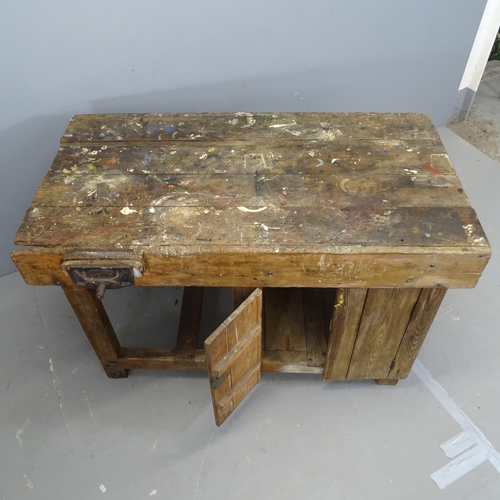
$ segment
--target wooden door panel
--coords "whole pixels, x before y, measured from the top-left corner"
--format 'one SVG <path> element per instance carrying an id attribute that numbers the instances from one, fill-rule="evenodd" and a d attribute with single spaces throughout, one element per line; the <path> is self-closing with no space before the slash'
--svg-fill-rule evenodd
<path id="1" fill-rule="evenodd" d="M 262 293 L 261 289 L 256 289 L 219 327 L 205 342 L 206 359 L 216 423 L 219 427 L 236 408 L 260 379 L 262 339 Z"/>

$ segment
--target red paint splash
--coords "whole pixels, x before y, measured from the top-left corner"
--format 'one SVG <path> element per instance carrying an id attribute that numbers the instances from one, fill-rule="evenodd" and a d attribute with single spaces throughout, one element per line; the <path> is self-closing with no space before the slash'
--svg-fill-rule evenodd
<path id="1" fill-rule="evenodd" d="M 445 177 L 443 176 L 445 175 L 444 172 L 443 172 L 438 169 L 437 169 L 428 163 L 424 163 L 424 167 L 431 172 L 439 176 L 438 178 L 442 181 L 450 184 L 454 184 L 452 182 Z"/>

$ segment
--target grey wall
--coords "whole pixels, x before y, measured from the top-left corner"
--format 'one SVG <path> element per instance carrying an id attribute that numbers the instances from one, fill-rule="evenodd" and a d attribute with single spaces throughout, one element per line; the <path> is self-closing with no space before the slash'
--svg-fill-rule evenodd
<path id="1" fill-rule="evenodd" d="M 12 239 L 32 198 L 57 149 L 58 142 L 72 114 L 100 112 L 189 111 L 413 111 L 428 113 L 439 126 L 452 115 L 459 83 L 487 0 L 320 0 L 312 1 L 284 0 L 213 0 L 206 2 L 187 0 L 88 0 L 84 2 L 23 0 L 1 3 L 0 16 L 0 275 L 15 271 L 9 257 Z"/>

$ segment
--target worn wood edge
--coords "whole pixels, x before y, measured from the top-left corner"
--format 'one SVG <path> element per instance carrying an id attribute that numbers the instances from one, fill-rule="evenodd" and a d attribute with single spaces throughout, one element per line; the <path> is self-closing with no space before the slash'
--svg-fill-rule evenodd
<path id="1" fill-rule="evenodd" d="M 387 254 L 416 255 L 453 255 L 457 256 L 472 255 L 483 257 L 489 257 L 493 253 L 488 241 L 485 245 L 477 246 L 430 246 L 368 245 L 346 245 L 342 246 L 334 245 L 260 245 L 256 247 L 241 245 L 194 244 L 190 245 L 159 245 L 155 248 L 145 245 L 132 245 L 130 251 L 139 254 L 144 254 L 146 258 L 154 258 L 183 257 L 193 255 L 237 255 L 255 253 L 264 255 L 269 254 L 284 254 L 291 255 L 295 254 L 326 255 L 362 255 L 366 254 L 381 255 Z M 29 251 L 38 250 L 48 253 L 59 253 L 64 254 L 72 251 L 73 247 L 42 245 L 25 245 L 18 240 L 14 240 L 16 245 L 30 247 L 12 251 L 11 255 L 22 255 Z M 94 248 L 80 248 L 77 253 L 81 254 L 94 253 Z M 99 252 L 111 256 L 115 251 L 120 252 L 121 249 L 107 249 Z"/>
<path id="2" fill-rule="evenodd" d="M 369 264 L 373 256 L 367 255 L 331 255 L 333 268 L 330 272 L 323 272 L 316 266 L 309 269 L 303 267 L 307 259 L 318 259 L 317 254 L 282 255 L 276 254 L 254 254 L 259 260 L 259 271 L 252 270 L 251 266 L 239 266 L 239 274 L 235 274 L 235 263 L 246 259 L 245 255 L 239 254 L 210 255 L 210 265 L 217 267 L 218 273 L 207 277 L 206 273 L 197 273 L 196 269 L 201 265 L 207 267 L 207 262 L 198 255 L 186 256 L 160 256 L 146 255 L 146 267 L 141 278 L 136 278 L 135 286 L 205 286 L 252 287 L 286 287 L 291 286 L 321 288 L 430 288 L 434 287 L 451 288 L 474 288 L 490 257 L 489 253 L 455 255 L 456 263 L 449 268 L 448 264 L 454 255 L 439 252 L 433 255 L 426 254 L 414 255 L 413 274 L 411 269 L 405 269 L 394 265 L 397 254 L 377 254 L 378 264 L 386 266 L 380 276 L 373 275 L 373 264 Z M 49 285 L 72 284 L 70 276 L 62 267 L 63 258 L 68 249 L 57 249 L 33 248 L 13 251 L 11 256 L 26 283 L 32 285 Z M 365 274 L 342 275 L 335 271 L 335 266 L 356 259 L 368 259 Z M 408 258 L 408 254 L 400 254 L 400 258 Z M 440 271 L 440 262 L 444 268 Z M 409 283 L 409 276 L 413 276 Z"/>
<path id="3" fill-rule="evenodd" d="M 232 135 L 237 135 L 233 139 L 245 139 L 245 135 L 250 135 L 250 139 L 255 140 L 255 135 L 272 127 L 266 120 L 272 119 L 294 121 L 293 125 L 300 128 L 308 125 L 307 119 L 320 120 L 355 120 L 376 118 L 383 122 L 392 119 L 395 124 L 400 125 L 398 132 L 400 136 L 402 123 L 396 123 L 406 118 L 413 130 L 413 124 L 419 124 L 410 135 L 421 140 L 435 140 L 439 137 L 430 117 L 421 113 L 377 113 L 347 112 L 243 112 L 233 113 L 229 112 L 217 113 L 121 113 L 99 114 L 81 114 L 73 115 L 68 126 L 61 139 L 61 144 L 68 143 L 79 143 L 86 144 L 93 139 L 91 133 L 87 139 L 73 137 L 78 133 L 78 129 L 87 130 L 91 121 L 93 127 L 101 130 L 113 125 L 113 133 L 100 138 L 100 144 L 112 142 L 123 142 L 132 143 L 138 139 L 145 143 L 158 142 L 202 142 L 205 138 L 204 134 L 196 133 L 198 128 L 194 125 L 205 125 L 215 120 L 222 120 L 223 124 L 230 118 L 240 117 L 248 123 L 231 130 Z M 170 132 L 165 132 L 158 130 L 148 136 L 142 125 L 139 130 L 134 129 L 132 134 L 120 125 L 120 121 L 128 123 L 138 121 L 145 123 L 154 122 L 172 121 L 173 127 L 180 126 L 176 121 L 189 121 L 188 127 L 181 132 L 188 132 L 190 128 L 195 133 L 185 137 L 176 137 Z M 307 133 L 303 138 L 300 134 L 287 134 L 286 138 L 287 142 L 305 140 L 312 140 Z M 339 134 L 334 134 L 331 138 L 327 135 L 318 140 L 335 142 Z M 344 127 L 350 123 L 328 124 L 328 131 L 332 127 Z M 282 122 L 275 125 L 274 131 L 286 130 Z M 361 132 L 362 128 L 357 131 L 359 136 L 370 134 L 370 127 L 366 126 L 367 132 Z M 215 140 L 220 141 L 222 137 L 220 133 Z M 248 116 L 253 119 L 248 122 Z M 304 123 L 299 122 L 304 119 Z"/>
<path id="4" fill-rule="evenodd" d="M 262 301 L 262 291 L 260 288 L 256 288 L 248 297 L 245 301 L 241 303 L 239 307 L 232 312 L 221 324 L 205 341 L 205 346 L 210 346 L 214 341 L 219 334 L 237 318 L 246 307 L 248 303 L 255 299 Z"/>

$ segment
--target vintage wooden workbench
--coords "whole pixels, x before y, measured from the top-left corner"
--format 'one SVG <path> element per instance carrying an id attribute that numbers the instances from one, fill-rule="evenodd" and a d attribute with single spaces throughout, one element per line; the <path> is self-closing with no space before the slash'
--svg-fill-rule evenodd
<path id="1" fill-rule="evenodd" d="M 222 423 L 260 378 L 261 371 L 323 372 L 323 380 L 372 379 L 390 385 L 407 376 L 447 289 L 474 287 L 490 256 L 490 246 L 429 117 L 417 114 L 261 113 L 228 114 L 153 114 L 77 115 L 70 121 L 55 159 L 35 197 L 14 241 L 32 248 L 15 251 L 11 256 L 28 284 L 61 286 L 109 377 L 126 377 L 129 369 L 144 368 L 208 370 L 217 424 Z M 106 288 L 129 286 L 185 286 L 176 348 L 171 350 L 120 346 L 100 299 Z M 197 349 L 203 287 L 232 287 L 236 311 L 205 341 L 205 350 Z"/>

